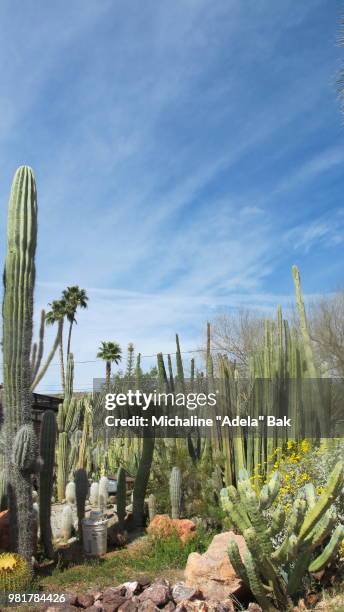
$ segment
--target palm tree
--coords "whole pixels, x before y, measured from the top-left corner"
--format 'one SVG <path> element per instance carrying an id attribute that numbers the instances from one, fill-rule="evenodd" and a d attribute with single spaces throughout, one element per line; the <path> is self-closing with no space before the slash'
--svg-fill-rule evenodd
<path id="1" fill-rule="evenodd" d="M 106 361 L 106 386 L 108 389 L 110 385 L 111 371 L 111 367 L 112 363 L 118 364 L 122 358 L 122 352 L 119 343 L 108 341 L 110 342 L 101 342 L 97 355 L 97 358 L 100 358 Z"/>
<path id="2" fill-rule="evenodd" d="M 77 322 L 75 316 L 78 307 L 83 308 L 87 308 L 88 297 L 85 290 L 81 289 L 77 286 L 71 286 L 66 288 L 62 294 L 62 300 L 66 312 L 66 316 L 69 322 L 69 329 L 67 347 L 67 359 L 70 352 L 71 342 L 71 337 L 73 324 Z"/>
<path id="3" fill-rule="evenodd" d="M 63 392 L 65 389 L 65 377 L 64 366 L 63 343 L 63 330 L 64 318 L 66 315 L 66 311 L 65 304 L 63 300 L 55 300 L 49 304 L 51 310 L 45 314 L 45 319 L 47 324 L 52 325 L 58 321 L 60 328 L 60 337 L 59 350 L 60 360 L 61 380 Z"/>

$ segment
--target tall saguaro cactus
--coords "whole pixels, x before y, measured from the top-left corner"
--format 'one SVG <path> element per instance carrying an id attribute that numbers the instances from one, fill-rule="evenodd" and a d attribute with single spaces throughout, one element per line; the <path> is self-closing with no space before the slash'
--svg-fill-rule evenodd
<path id="1" fill-rule="evenodd" d="M 6 466 L 8 481 L 8 495 L 12 549 L 31 561 L 33 546 L 33 530 L 31 526 L 33 520 L 31 474 L 35 467 L 35 451 L 36 445 L 31 424 L 31 396 L 30 392 L 31 376 L 30 358 L 33 328 L 33 302 L 35 278 L 35 258 L 37 235 L 37 199 L 34 175 L 29 167 L 23 166 L 17 170 L 13 180 L 8 210 L 7 247 L 4 275 L 3 320 L 3 362 L 4 398 L 4 421 L 6 440 Z M 16 447 L 16 453 L 11 452 Z"/>

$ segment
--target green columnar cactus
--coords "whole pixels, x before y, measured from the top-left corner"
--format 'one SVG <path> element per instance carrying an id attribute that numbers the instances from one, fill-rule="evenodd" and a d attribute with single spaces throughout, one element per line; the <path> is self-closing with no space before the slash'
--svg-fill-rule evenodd
<path id="1" fill-rule="evenodd" d="M 39 515 L 41 540 L 45 553 L 48 558 L 53 558 L 54 554 L 52 539 L 52 534 L 50 518 L 51 516 L 51 500 L 53 488 L 54 461 L 55 457 L 55 449 L 57 430 L 56 419 L 53 411 L 48 410 L 43 415 L 40 434 L 40 455 L 43 461 L 43 465 L 39 475 L 39 506 L 40 510 Z"/>
<path id="2" fill-rule="evenodd" d="M 31 563 L 33 547 L 32 510 L 32 491 L 30 470 L 23 467 L 23 460 L 26 467 L 28 458 L 21 457 L 19 465 L 15 460 L 18 455 L 12 452 L 14 439 L 17 452 L 21 455 L 20 444 L 28 448 L 20 432 L 22 427 L 28 427 L 31 422 L 31 395 L 30 391 L 31 377 L 30 357 L 31 351 L 33 323 L 33 305 L 35 274 L 35 258 L 37 234 L 37 201 L 35 180 L 31 169 L 23 165 L 17 170 L 13 180 L 8 212 L 7 241 L 7 249 L 4 272 L 3 321 L 3 358 L 4 404 L 4 423 L 6 439 L 6 467 L 8 482 L 8 500 L 9 506 L 11 547 Z"/>
<path id="3" fill-rule="evenodd" d="M 145 436 L 142 441 L 142 451 L 140 457 L 139 463 L 134 485 L 133 494 L 133 515 L 134 523 L 137 527 L 141 527 L 144 523 L 144 502 L 153 458 L 155 443 L 155 438 Z M 153 432 L 150 433 L 153 437 Z"/>
<path id="4" fill-rule="evenodd" d="M 74 359 L 72 353 L 69 353 L 67 363 L 65 394 L 64 400 L 59 406 L 57 421 L 59 433 L 57 459 L 57 492 L 59 502 L 64 499 L 67 482 L 71 472 L 75 466 L 77 461 L 77 448 L 74 444 L 74 460 L 70 466 L 70 454 L 73 443 L 73 437 L 78 428 L 80 417 L 83 407 L 83 401 L 73 398 Z"/>
<path id="5" fill-rule="evenodd" d="M 179 337 L 177 333 L 176 335 L 176 355 L 177 377 L 177 387 L 179 392 L 185 392 L 185 383 L 184 372 L 183 363 L 180 346 Z"/>
<path id="6" fill-rule="evenodd" d="M 86 471 L 82 467 L 75 471 L 75 489 L 77 510 L 79 538 L 82 540 L 82 520 L 85 515 L 85 505 L 88 492 L 88 480 Z"/>
<path id="7" fill-rule="evenodd" d="M 158 388 L 160 393 L 168 391 L 168 380 L 167 376 L 164 362 L 163 355 L 162 353 L 158 353 L 157 356 L 158 379 Z"/>
<path id="8" fill-rule="evenodd" d="M 116 496 L 117 512 L 118 520 L 120 529 L 123 529 L 124 525 L 125 515 L 126 517 L 126 474 L 124 468 L 120 467 L 117 473 L 117 492 Z"/>
<path id="9" fill-rule="evenodd" d="M 174 520 L 180 518 L 181 507 L 182 491 L 182 478 L 180 469 L 177 467 L 173 467 L 171 473 L 169 484 L 170 491 L 171 511 L 171 515 Z"/>
<path id="10" fill-rule="evenodd" d="M 68 478 L 68 434 L 65 432 L 60 432 L 58 439 L 57 466 L 57 492 L 58 500 L 61 501 L 64 499 L 66 485 Z"/>
<path id="11" fill-rule="evenodd" d="M 171 356 L 172 355 L 168 354 L 168 362 L 169 380 L 169 384 L 171 392 L 174 392 L 174 379 L 172 363 Z"/>
<path id="12" fill-rule="evenodd" d="M 344 536 L 344 526 L 339 524 L 333 532 L 337 520 L 333 503 L 343 488 L 343 462 L 338 462 L 332 472 L 322 495 L 317 499 L 313 486 L 308 484 L 303 493 L 303 497 L 297 497 L 286 522 L 283 510 L 277 508 L 273 513 L 270 527 L 266 529 L 266 520 L 262 512 L 263 508 L 270 507 L 279 491 L 279 478 L 276 473 L 269 483 L 258 495 L 252 487 L 247 473 L 243 472 L 238 483 L 238 489 L 232 486 L 222 490 L 221 495 L 223 509 L 228 513 L 236 529 L 244 536 L 247 546 L 247 551 L 242 561 L 236 544 L 233 540 L 229 546 L 229 557 L 237 573 L 250 588 L 263 609 L 271 612 L 276 609 L 285 610 L 292 604 L 291 597 L 297 594 L 303 577 L 306 571 L 318 571 L 324 568 L 336 552 Z M 279 534 L 284 526 L 286 531 L 283 541 L 277 548 L 273 547 L 271 538 Z M 324 543 L 330 535 L 330 540 L 319 554 L 318 547 Z"/>

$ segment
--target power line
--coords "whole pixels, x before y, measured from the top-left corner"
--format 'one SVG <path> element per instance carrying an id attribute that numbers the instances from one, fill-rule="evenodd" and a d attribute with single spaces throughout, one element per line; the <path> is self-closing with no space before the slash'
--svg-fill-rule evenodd
<path id="1" fill-rule="evenodd" d="M 206 353 L 206 349 L 194 349 L 190 350 L 179 351 L 182 354 Z M 103 363 L 101 359 L 96 359 L 94 360 L 74 361 L 74 365 L 75 364 Z M 157 352 L 152 354 L 140 354 L 140 358 L 148 358 L 157 357 Z M 210 351 L 215 352 L 221 351 L 222 352 L 231 352 L 224 348 L 211 348 Z M 168 355 L 172 356 L 177 354 L 177 352 L 169 352 L 165 353 L 160 353 L 164 356 L 168 356 Z M 53 362 L 48 366 L 60 366 L 60 362 Z M 0 367 L 4 365 L 3 363 L 0 363 Z"/>

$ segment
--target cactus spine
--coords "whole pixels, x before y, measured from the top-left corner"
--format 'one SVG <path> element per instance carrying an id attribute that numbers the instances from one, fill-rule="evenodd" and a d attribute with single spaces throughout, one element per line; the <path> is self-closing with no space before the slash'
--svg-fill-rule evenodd
<path id="1" fill-rule="evenodd" d="M 120 529 L 123 529 L 124 525 L 124 522 L 126 514 L 126 474 L 124 468 L 120 467 L 117 474 L 117 496 L 116 494 L 117 512 L 118 520 Z"/>
<path id="2" fill-rule="evenodd" d="M 37 201 L 35 180 L 31 169 L 23 165 L 16 171 L 12 185 L 8 211 L 7 248 L 4 273 L 3 322 L 3 351 L 4 409 L 4 423 L 6 439 L 6 466 L 8 482 L 8 500 L 9 506 L 11 547 L 31 563 L 33 549 L 32 532 L 33 511 L 32 506 L 32 489 L 29 469 L 23 469 L 23 465 L 27 466 L 31 459 L 24 457 L 24 449 L 20 450 L 20 443 L 25 444 L 27 450 L 28 438 L 20 434 L 21 428 L 31 426 L 31 396 L 30 392 L 31 376 L 30 360 L 33 325 L 33 305 L 35 274 L 35 258 L 37 235 Z M 13 440 L 15 440 L 16 454 L 12 454 Z M 16 456 L 20 459 L 20 466 L 15 462 Z M 28 445 L 34 448 L 34 439 Z"/>
<path id="3" fill-rule="evenodd" d="M 182 493 L 182 478 L 180 469 L 177 467 L 173 467 L 171 473 L 169 484 L 170 491 L 171 511 L 171 515 L 174 520 L 180 518 L 181 505 Z"/>
<path id="4" fill-rule="evenodd" d="M 41 539 L 45 553 L 48 558 L 53 558 L 54 554 L 52 541 L 51 518 L 50 520 L 51 510 L 51 499 L 53 487 L 53 476 L 54 468 L 55 448 L 57 429 L 55 414 L 49 410 L 44 413 L 41 426 L 40 439 L 40 454 L 43 461 L 43 465 L 39 477 L 39 506 L 40 510 L 39 514 Z"/>

